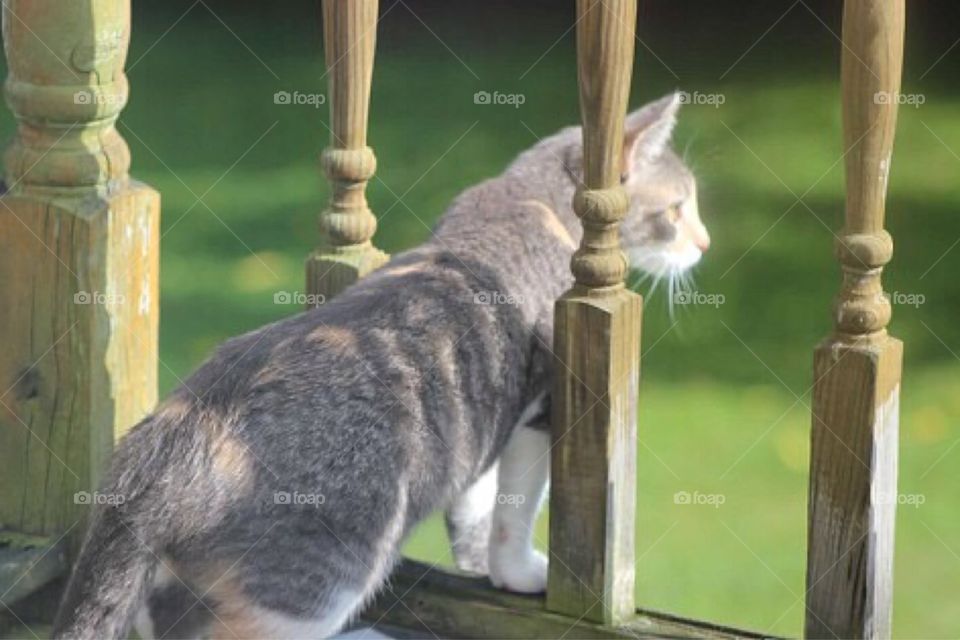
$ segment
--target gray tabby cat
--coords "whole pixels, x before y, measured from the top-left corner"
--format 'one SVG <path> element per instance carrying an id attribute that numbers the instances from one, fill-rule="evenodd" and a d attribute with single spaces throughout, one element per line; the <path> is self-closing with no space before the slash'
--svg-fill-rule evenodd
<path id="1" fill-rule="evenodd" d="M 336 633 L 384 585 L 407 533 L 433 511 L 445 508 L 456 561 L 461 568 L 488 575 L 495 586 L 518 592 L 539 592 L 545 589 L 547 558 L 534 549 L 532 529 L 548 480 L 550 436 L 547 430 L 554 300 L 573 284 L 568 264 L 582 232 L 570 204 L 581 173 L 581 131 L 568 127 L 524 153 L 500 176 L 467 190 L 454 203 L 426 244 L 398 256 L 327 304 L 231 340 L 121 441 L 102 492 L 124 496 L 122 504 L 97 508 L 55 624 L 54 637 L 96 639 L 124 637 L 136 617 L 143 637 L 318 638 Z M 633 264 L 660 277 L 682 272 L 697 262 L 710 241 L 697 211 L 694 177 L 668 146 L 680 101 L 672 94 L 631 114 L 627 119 L 624 184 L 631 196 L 631 208 L 621 230 Z"/>

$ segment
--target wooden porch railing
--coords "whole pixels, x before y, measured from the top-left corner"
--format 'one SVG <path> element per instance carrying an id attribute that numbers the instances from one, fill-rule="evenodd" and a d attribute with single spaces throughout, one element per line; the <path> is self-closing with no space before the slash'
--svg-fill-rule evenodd
<path id="1" fill-rule="evenodd" d="M 153 408 L 157 395 L 159 194 L 128 176 L 131 154 L 114 124 L 129 95 L 124 66 L 130 34 L 130 0 L 4 0 L 3 35 L 9 74 L 5 87 L 6 98 L 17 119 L 17 132 L 4 153 L 4 187 L 0 203 L 0 490 L 0 523 L 10 530 L 0 533 L 0 561 L 5 575 L 0 585 L 4 600 L 28 585 L 39 587 L 67 568 L 50 560 L 73 557 L 82 538 L 91 495 L 108 460 L 114 439 Z"/>
<path id="2" fill-rule="evenodd" d="M 372 149 L 366 145 L 378 12 L 378 0 L 355 0 L 350 2 L 323 0 L 324 45 L 331 110 L 330 145 L 322 154 L 322 166 L 331 184 L 330 206 L 319 218 L 323 244 L 307 259 L 307 288 L 317 301 L 332 297 L 357 280 L 385 263 L 389 257 L 371 244 L 378 221 L 367 205 L 365 190 L 376 169 L 376 158 Z"/>
<path id="3" fill-rule="evenodd" d="M 620 247 L 619 227 L 630 202 L 621 184 L 624 128 L 633 64 L 637 8 L 635 0 L 604 2 L 577 0 L 578 73 L 583 130 L 584 184 L 576 193 L 573 206 L 583 225 L 583 239 L 571 262 L 576 285 L 556 302 L 554 351 L 556 359 L 552 397 L 553 437 L 550 502 L 549 576 L 546 606 L 550 611 L 605 624 L 629 621 L 635 614 L 635 582 L 636 424 L 640 360 L 641 297 L 624 286 L 628 263 Z"/>
<path id="4" fill-rule="evenodd" d="M 156 393 L 158 196 L 154 191 L 128 178 L 129 153 L 114 125 L 128 91 L 122 69 L 129 37 L 129 0 L 7 0 L 3 10 L 5 47 L 10 70 L 6 96 L 18 118 L 18 134 L 5 155 L 6 191 L 0 199 L 0 332 L 0 381 L 10 390 L 0 396 L 0 522 L 16 531 L 0 536 L 0 557 L 23 569 L 0 574 L 0 591 L 22 599 L 63 571 L 65 562 L 39 564 L 38 558 L 70 557 L 86 510 L 74 497 L 93 488 L 116 436 L 150 409 Z M 572 266 L 577 285 L 557 302 L 553 475 L 550 533 L 551 571 L 545 597 L 516 596 L 491 589 L 484 581 L 407 562 L 398 570 L 393 587 L 367 612 L 371 619 L 420 631 L 460 637 L 757 637 L 745 632 L 638 610 L 634 601 L 636 399 L 642 300 L 622 286 L 625 268 L 617 231 L 628 201 L 618 185 L 623 127 L 632 70 L 636 0 L 578 0 L 577 47 L 585 152 L 585 183 L 573 203 L 584 225 L 584 238 Z M 885 333 L 891 310 L 880 285 L 880 272 L 893 253 L 882 219 L 898 101 L 877 99 L 877 94 L 897 95 L 902 58 L 904 0 L 845 0 L 843 69 L 845 138 L 847 149 L 847 216 L 837 249 L 844 277 L 836 309 L 836 332 L 817 349 L 811 468 L 806 636 L 889 638 L 892 595 L 892 552 L 901 344 Z M 371 244 L 377 222 L 363 195 L 376 163 L 366 139 L 377 14 L 377 0 L 324 0 L 325 43 L 331 102 L 331 141 L 322 163 L 332 184 L 331 204 L 320 220 L 325 243 L 307 262 L 309 291 L 331 297 L 388 259 Z"/>
<path id="5" fill-rule="evenodd" d="M 892 307 L 881 286 L 881 270 L 892 258 L 893 240 L 883 227 L 902 70 L 905 0 L 847 0 L 844 11 L 842 69 L 844 134 L 847 182 L 846 223 L 835 244 L 844 282 L 834 308 L 835 333 L 817 348 L 815 355 L 811 465 L 810 469 L 806 633 L 809 638 L 890 638 L 893 591 L 893 547 L 897 484 L 899 393 L 903 344 L 886 333 Z"/>

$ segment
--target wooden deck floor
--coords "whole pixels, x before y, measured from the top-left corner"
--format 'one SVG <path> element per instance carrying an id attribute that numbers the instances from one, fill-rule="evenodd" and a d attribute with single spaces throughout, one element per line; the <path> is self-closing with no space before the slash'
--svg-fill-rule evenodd
<path id="1" fill-rule="evenodd" d="M 543 597 L 517 595 L 494 589 L 487 579 L 444 570 L 407 560 L 398 567 L 387 588 L 368 610 L 357 626 L 337 637 L 346 640 L 382 640 L 388 638 L 422 638 L 431 639 L 457 637 L 520 638 L 699 638 L 756 640 L 764 635 L 686 619 L 651 611 L 638 611 L 636 617 L 620 627 L 605 627 L 555 614 L 546 609 Z M 3 603 L 13 603 L 30 593 L 35 606 L 29 608 L 37 619 L 49 619 L 53 613 L 45 610 L 53 606 L 42 595 L 37 599 L 37 591 L 55 591 L 56 582 L 43 586 L 63 573 L 67 567 L 62 549 L 45 538 L 33 538 L 0 531 L 0 591 Z M 49 624 L 26 624 L 4 606 L 0 611 L 0 640 L 39 640 L 49 637 Z"/>

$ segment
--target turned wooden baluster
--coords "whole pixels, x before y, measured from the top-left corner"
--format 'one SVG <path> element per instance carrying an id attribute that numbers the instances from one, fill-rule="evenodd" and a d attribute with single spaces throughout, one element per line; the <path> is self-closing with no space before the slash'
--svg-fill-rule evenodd
<path id="1" fill-rule="evenodd" d="M 4 156 L 6 190 L 0 202 L 0 421 L 0 524 L 23 532 L 58 537 L 69 530 L 69 547 L 76 551 L 89 501 L 74 493 L 92 491 L 107 462 L 114 437 L 143 417 L 156 401 L 157 385 L 159 194 L 128 177 L 130 154 L 114 124 L 129 95 L 124 66 L 130 34 L 130 0 L 6 0 L 3 5 L 4 44 L 9 70 L 5 98 L 17 117 L 17 131 Z"/>
<path id="2" fill-rule="evenodd" d="M 899 386 L 901 377 L 902 343 L 886 334 L 892 308 L 881 287 L 881 270 L 892 258 L 893 243 L 883 224 L 902 70 L 905 0 L 847 0 L 844 11 L 842 76 L 845 147 L 851 149 L 846 158 L 847 193 L 845 226 L 836 245 L 844 281 L 834 309 L 835 333 L 816 349 L 809 510 L 806 633 L 809 638 L 889 638 L 891 633 L 893 546 L 897 483 Z"/>
<path id="3" fill-rule="evenodd" d="M 636 0 L 578 0 L 577 48 L 584 145 L 584 185 L 575 196 L 574 207 L 583 224 L 584 237 L 571 265 L 577 284 L 557 301 L 555 312 L 555 377 L 552 398 L 554 439 L 550 509 L 550 562 L 547 602 L 549 610 L 608 624 L 625 620 L 635 614 L 634 519 L 635 506 L 636 420 L 642 298 L 624 287 L 627 264 L 619 243 L 619 226 L 627 211 L 628 197 L 619 184 L 624 143 L 623 132 L 633 62 Z"/>
<path id="4" fill-rule="evenodd" d="M 307 259 L 307 285 L 310 292 L 329 298 L 386 262 L 389 257 L 371 243 L 378 221 L 367 205 L 365 190 L 376 169 L 376 158 L 366 139 L 374 57 L 378 8 L 378 0 L 323 0 L 323 22 L 331 117 L 331 142 L 320 159 L 332 189 L 330 206 L 319 218 L 324 244 Z"/>

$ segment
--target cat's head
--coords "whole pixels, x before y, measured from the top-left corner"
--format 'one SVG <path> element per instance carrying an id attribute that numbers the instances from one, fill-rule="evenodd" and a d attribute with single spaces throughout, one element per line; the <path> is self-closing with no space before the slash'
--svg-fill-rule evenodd
<path id="1" fill-rule="evenodd" d="M 710 236 L 699 216 L 696 182 L 692 172 L 669 146 L 681 103 L 680 94 L 675 93 L 648 104 L 629 114 L 625 122 L 622 184 L 630 197 L 630 208 L 621 226 L 622 244 L 632 266 L 657 278 L 681 275 L 698 262 L 710 244 Z M 578 131 L 575 140 L 566 150 L 567 166 L 575 182 L 581 180 L 582 148 Z"/>

